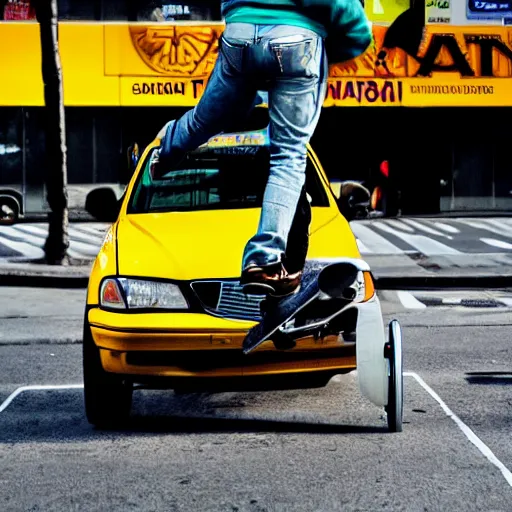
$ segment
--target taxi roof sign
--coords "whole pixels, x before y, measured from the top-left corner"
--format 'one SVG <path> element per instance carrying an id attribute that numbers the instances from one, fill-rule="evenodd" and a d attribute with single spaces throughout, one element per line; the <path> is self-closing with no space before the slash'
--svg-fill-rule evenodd
<path id="1" fill-rule="evenodd" d="M 245 132 L 237 133 L 221 134 L 211 138 L 204 146 L 211 148 L 216 147 L 226 147 L 249 146 L 265 146 L 269 144 L 269 139 L 266 130 L 265 131 Z"/>

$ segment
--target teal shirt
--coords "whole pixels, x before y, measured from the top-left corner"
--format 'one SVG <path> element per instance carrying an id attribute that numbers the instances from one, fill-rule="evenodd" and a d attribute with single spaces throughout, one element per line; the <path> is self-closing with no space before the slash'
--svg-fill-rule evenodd
<path id="1" fill-rule="evenodd" d="M 322 37 L 326 37 L 327 33 L 323 25 L 305 16 L 297 11 L 258 8 L 250 6 L 239 6 L 230 11 L 226 17 L 226 23 L 248 23 L 266 25 L 290 25 L 308 29 L 313 31 Z"/>
<path id="2" fill-rule="evenodd" d="M 326 49 L 330 65 L 356 58 L 367 50 L 373 39 L 371 28 L 360 0 L 222 0 L 221 5 L 221 11 L 227 23 L 241 22 L 254 24 L 289 25 L 306 28 L 314 31 L 326 39 Z"/>

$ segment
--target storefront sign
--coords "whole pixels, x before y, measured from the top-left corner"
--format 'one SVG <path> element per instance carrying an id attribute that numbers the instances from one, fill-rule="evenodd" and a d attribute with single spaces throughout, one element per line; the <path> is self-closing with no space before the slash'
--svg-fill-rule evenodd
<path id="1" fill-rule="evenodd" d="M 451 24 L 451 0 L 425 0 L 425 20 L 427 24 Z"/>
<path id="2" fill-rule="evenodd" d="M 365 55 L 344 65 L 331 66 L 324 106 L 512 106 L 512 27 L 500 26 L 455 27 L 438 25 L 418 26 L 406 20 L 399 31 L 395 27 L 373 26 L 375 44 Z M 224 27 L 221 23 L 208 25 L 172 24 L 133 25 L 125 24 L 84 24 L 76 23 L 60 23 L 59 37 L 63 69 L 65 104 L 71 106 L 195 106 L 203 94 L 218 56 L 218 41 Z M 0 45 L 11 50 L 5 56 L 0 84 L 0 101 L 2 105 L 41 106 L 44 102 L 41 70 L 38 25 L 30 23 L 0 23 Z"/>
<path id="3" fill-rule="evenodd" d="M 465 0 L 467 3 L 467 16 L 468 20 L 473 20 L 500 19 L 512 17 L 512 0 Z"/>

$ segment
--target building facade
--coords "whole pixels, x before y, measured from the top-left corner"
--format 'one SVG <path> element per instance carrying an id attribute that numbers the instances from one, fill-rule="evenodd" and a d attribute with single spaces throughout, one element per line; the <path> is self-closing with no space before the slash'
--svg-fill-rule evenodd
<path id="1" fill-rule="evenodd" d="M 506 143 L 512 134 L 508 116 L 512 106 L 512 28 L 507 25 L 512 6 L 511 2 L 483 2 L 444 0 L 366 0 L 365 8 L 372 23 L 375 44 L 364 56 L 344 66 L 331 66 L 323 113 L 312 143 L 332 179 L 353 179 L 372 183 L 378 181 L 382 161 L 389 161 L 389 176 L 385 179 L 390 195 L 387 214 L 430 214 L 469 211 L 512 211 L 512 159 Z M 122 187 L 129 178 L 127 149 L 136 141 L 142 149 L 165 122 L 197 104 L 216 60 L 218 39 L 224 27 L 220 14 L 220 2 L 198 1 L 171 3 L 125 0 L 59 0 L 59 41 L 63 68 L 68 150 L 68 179 L 71 191 L 88 189 L 106 183 Z M 44 106 L 38 26 L 29 1 L 0 1 L 0 44 L 4 49 L 0 87 L 0 196 L 8 190 L 17 191 L 26 213 L 45 211 L 46 205 L 44 189 Z"/>

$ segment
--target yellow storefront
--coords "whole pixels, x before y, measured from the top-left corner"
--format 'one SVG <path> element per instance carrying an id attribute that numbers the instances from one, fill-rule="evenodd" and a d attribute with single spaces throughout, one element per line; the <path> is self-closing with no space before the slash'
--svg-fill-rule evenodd
<path id="1" fill-rule="evenodd" d="M 493 173 L 496 168 L 496 151 L 501 151 L 499 139 L 506 139 L 502 120 L 512 103 L 512 27 L 490 23 L 454 25 L 450 1 L 436 2 L 428 0 L 421 12 L 402 0 L 373 0 L 364 6 L 373 22 L 374 45 L 364 56 L 344 66 L 331 66 L 324 112 L 314 142 L 329 174 L 337 177 L 362 179 L 383 159 L 395 162 L 399 181 L 410 182 L 413 175 L 420 180 L 435 168 L 439 156 L 447 166 L 450 138 L 463 149 L 471 138 L 464 135 L 468 119 L 477 125 L 472 144 L 492 145 Z M 67 110 L 70 153 L 83 154 L 80 170 L 70 165 L 70 183 L 124 182 L 125 149 L 133 142 L 147 143 L 164 122 L 196 104 L 201 96 L 216 59 L 219 38 L 224 26 L 222 22 L 132 22 L 83 21 L 59 22 L 59 38 L 64 80 L 64 99 Z M 4 175 L 0 174 L 0 184 L 13 181 L 17 166 L 23 165 L 24 176 L 40 187 L 35 165 L 41 154 L 29 154 L 34 140 L 39 140 L 40 119 L 44 102 L 38 24 L 32 21 L 5 21 L 0 24 L 0 46 L 4 48 L 0 86 L 0 109 L 16 126 L 17 142 L 2 141 L 0 128 L 0 161 L 3 146 L 19 146 L 19 152 L 9 154 L 12 161 Z M 500 136 L 492 141 L 481 127 L 491 122 Z M 425 25 L 425 18 L 447 22 Z M 426 149 L 428 158 L 421 158 L 415 153 Z M 88 164 L 92 170 L 89 177 L 82 176 Z M 451 209 L 456 209 L 453 190 L 450 199 Z M 463 151 L 451 145 L 452 154 Z M 436 175 L 435 179 L 442 185 L 444 178 Z M 340 109 L 336 107 L 365 107 Z"/>
<path id="2" fill-rule="evenodd" d="M 139 106 L 192 107 L 200 98 L 216 60 L 219 36 L 225 26 L 221 23 L 197 24 L 175 24 L 81 23 L 63 22 L 58 26 L 64 82 L 65 106 Z M 373 25 L 375 44 L 364 56 L 344 66 L 331 66 L 328 93 L 324 106 L 392 106 L 417 107 L 460 106 L 512 106 L 512 27 L 452 27 L 428 26 L 416 54 L 412 56 L 400 47 L 386 47 L 386 35 L 392 28 Z M 34 23 L 12 22 L 0 25 L 0 46 L 10 50 L 4 54 L 2 78 L 0 82 L 0 102 L 2 106 L 42 106 L 44 102 L 38 25 Z"/>

